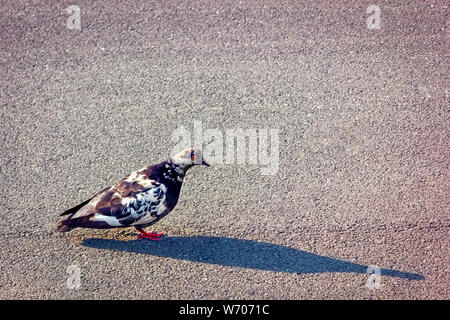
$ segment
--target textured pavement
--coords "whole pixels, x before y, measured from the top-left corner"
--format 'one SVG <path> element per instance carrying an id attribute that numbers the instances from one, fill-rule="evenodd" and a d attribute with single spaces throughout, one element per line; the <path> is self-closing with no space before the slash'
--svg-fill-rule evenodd
<path id="1" fill-rule="evenodd" d="M 83 1 L 18 1 L 0 1 L 0 149 L 0 241 L 0 298 L 5 299 L 351 299 L 450 299 L 449 123 L 449 63 L 448 8 L 444 1 L 253 1 Z M 203 129 L 280 129 L 279 171 L 273 175 L 261 175 L 261 165 L 222 164 L 189 170 L 177 208 L 153 228 L 168 234 L 161 242 L 135 240 L 135 230 L 76 230 L 63 234 L 54 232 L 58 215 L 134 170 L 168 158 L 174 144 L 170 135 L 181 126 L 193 131 L 194 121 L 201 121 Z M 81 29 L 68 29 L 66 8 L 74 3 L 81 8 Z M 374 4 L 380 8 L 381 29 L 368 29 L 366 7 Z M 374 286 L 366 269 L 370 266 L 379 266 L 381 274 Z M 79 270 L 80 282 L 73 282 L 73 270 Z"/>

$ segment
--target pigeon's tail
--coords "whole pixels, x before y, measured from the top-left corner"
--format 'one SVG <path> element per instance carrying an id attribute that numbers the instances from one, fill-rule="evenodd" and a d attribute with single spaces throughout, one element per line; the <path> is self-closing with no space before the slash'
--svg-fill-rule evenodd
<path id="1" fill-rule="evenodd" d="M 88 212 L 81 216 L 73 218 L 67 218 L 62 220 L 57 223 L 56 228 L 57 232 L 67 232 L 71 230 L 79 227 L 84 228 L 93 228 L 97 229 L 112 228 L 117 226 L 112 226 L 103 221 L 96 221 L 92 219 L 95 213 L 90 213 Z"/>
<path id="2" fill-rule="evenodd" d="M 80 227 L 94 227 L 96 226 L 96 222 L 90 222 L 89 219 L 92 215 L 93 214 L 87 214 L 89 215 L 73 218 L 67 218 L 62 220 L 58 222 L 56 226 L 56 230 L 59 232 L 67 232 L 75 228 Z"/>
<path id="3" fill-rule="evenodd" d="M 76 226 L 73 225 L 73 220 L 71 219 L 65 219 L 60 221 L 59 221 L 56 226 L 56 230 L 59 232 L 67 232 L 75 228 Z"/>

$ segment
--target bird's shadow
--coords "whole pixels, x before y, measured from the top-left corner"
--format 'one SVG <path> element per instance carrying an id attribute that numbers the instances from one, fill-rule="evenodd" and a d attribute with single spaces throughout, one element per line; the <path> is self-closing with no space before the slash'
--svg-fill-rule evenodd
<path id="1" fill-rule="evenodd" d="M 378 270 L 365 265 L 358 264 L 334 258 L 311 253 L 293 248 L 275 244 L 250 240 L 209 236 L 195 236 L 191 237 L 175 236 L 165 237 L 162 241 L 134 240 L 127 241 L 110 239 L 91 238 L 83 240 L 82 245 L 93 248 L 130 252 L 155 256 L 164 257 L 225 266 L 232 266 L 262 270 L 297 274 L 320 273 L 376 273 Z M 423 275 L 396 270 L 379 268 L 379 272 L 382 276 L 388 276 L 413 280 L 421 280 L 425 279 Z"/>

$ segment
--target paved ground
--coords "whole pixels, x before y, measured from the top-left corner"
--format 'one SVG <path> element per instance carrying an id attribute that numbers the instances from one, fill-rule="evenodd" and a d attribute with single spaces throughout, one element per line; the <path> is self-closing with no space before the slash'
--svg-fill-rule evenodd
<path id="1" fill-rule="evenodd" d="M 2 1 L 0 20 L 0 131 L 1 137 L 0 174 L 1 255 L 0 299 L 94 298 L 183 299 L 223 298 L 268 299 L 450 299 L 449 224 L 449 63 L 448 10 L 443 1 L 257 1 L 157 1 L 116 1 L 83 1 L 54 4 L 47 1 Z M 161 242 L 135 241 L 134 230 L 108 231 L 76 230 L 62 235 L 54 231 L 59 214 L 135 169 L 167 158 L 174 145 L 170 135 L 181 126 L 193 131 L 194 121 L 201 121 L 204 129 L 280 129 L 279 171 L 273 175 L 261 175 L 261 164 L 248 166 L 217 164 L 210 168 L 196 168 L 188 173 L 177 208 L 154 228 L 170 236 Z M 65 25 L 69 15 L 63 10 L 74 3 L 81 8 L 81 30 L 71 30 Z M 380 7 L 381 29 L 368 29 L 366 8 L 374 3 Z M 368 265 L 381 267 L 380 289 L 366 287 Z M 80 270 L 80 289 L 69 289 L 67 279 L 77 279 L 69 270 Z"/>

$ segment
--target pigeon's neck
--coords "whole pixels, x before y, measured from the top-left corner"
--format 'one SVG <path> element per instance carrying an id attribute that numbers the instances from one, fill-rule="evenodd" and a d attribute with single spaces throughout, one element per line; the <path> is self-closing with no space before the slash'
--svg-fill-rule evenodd
<path id="1" fill-rule="evenodd" d="M 187 170 L 188 170 L 190 166 L 189 167 L 174 163 L 174 162 L 169 160 L 163 164 L 162 175 L 164 179 L 169 181 L 173 183 L 181 183 L 183 180 Z"/>

